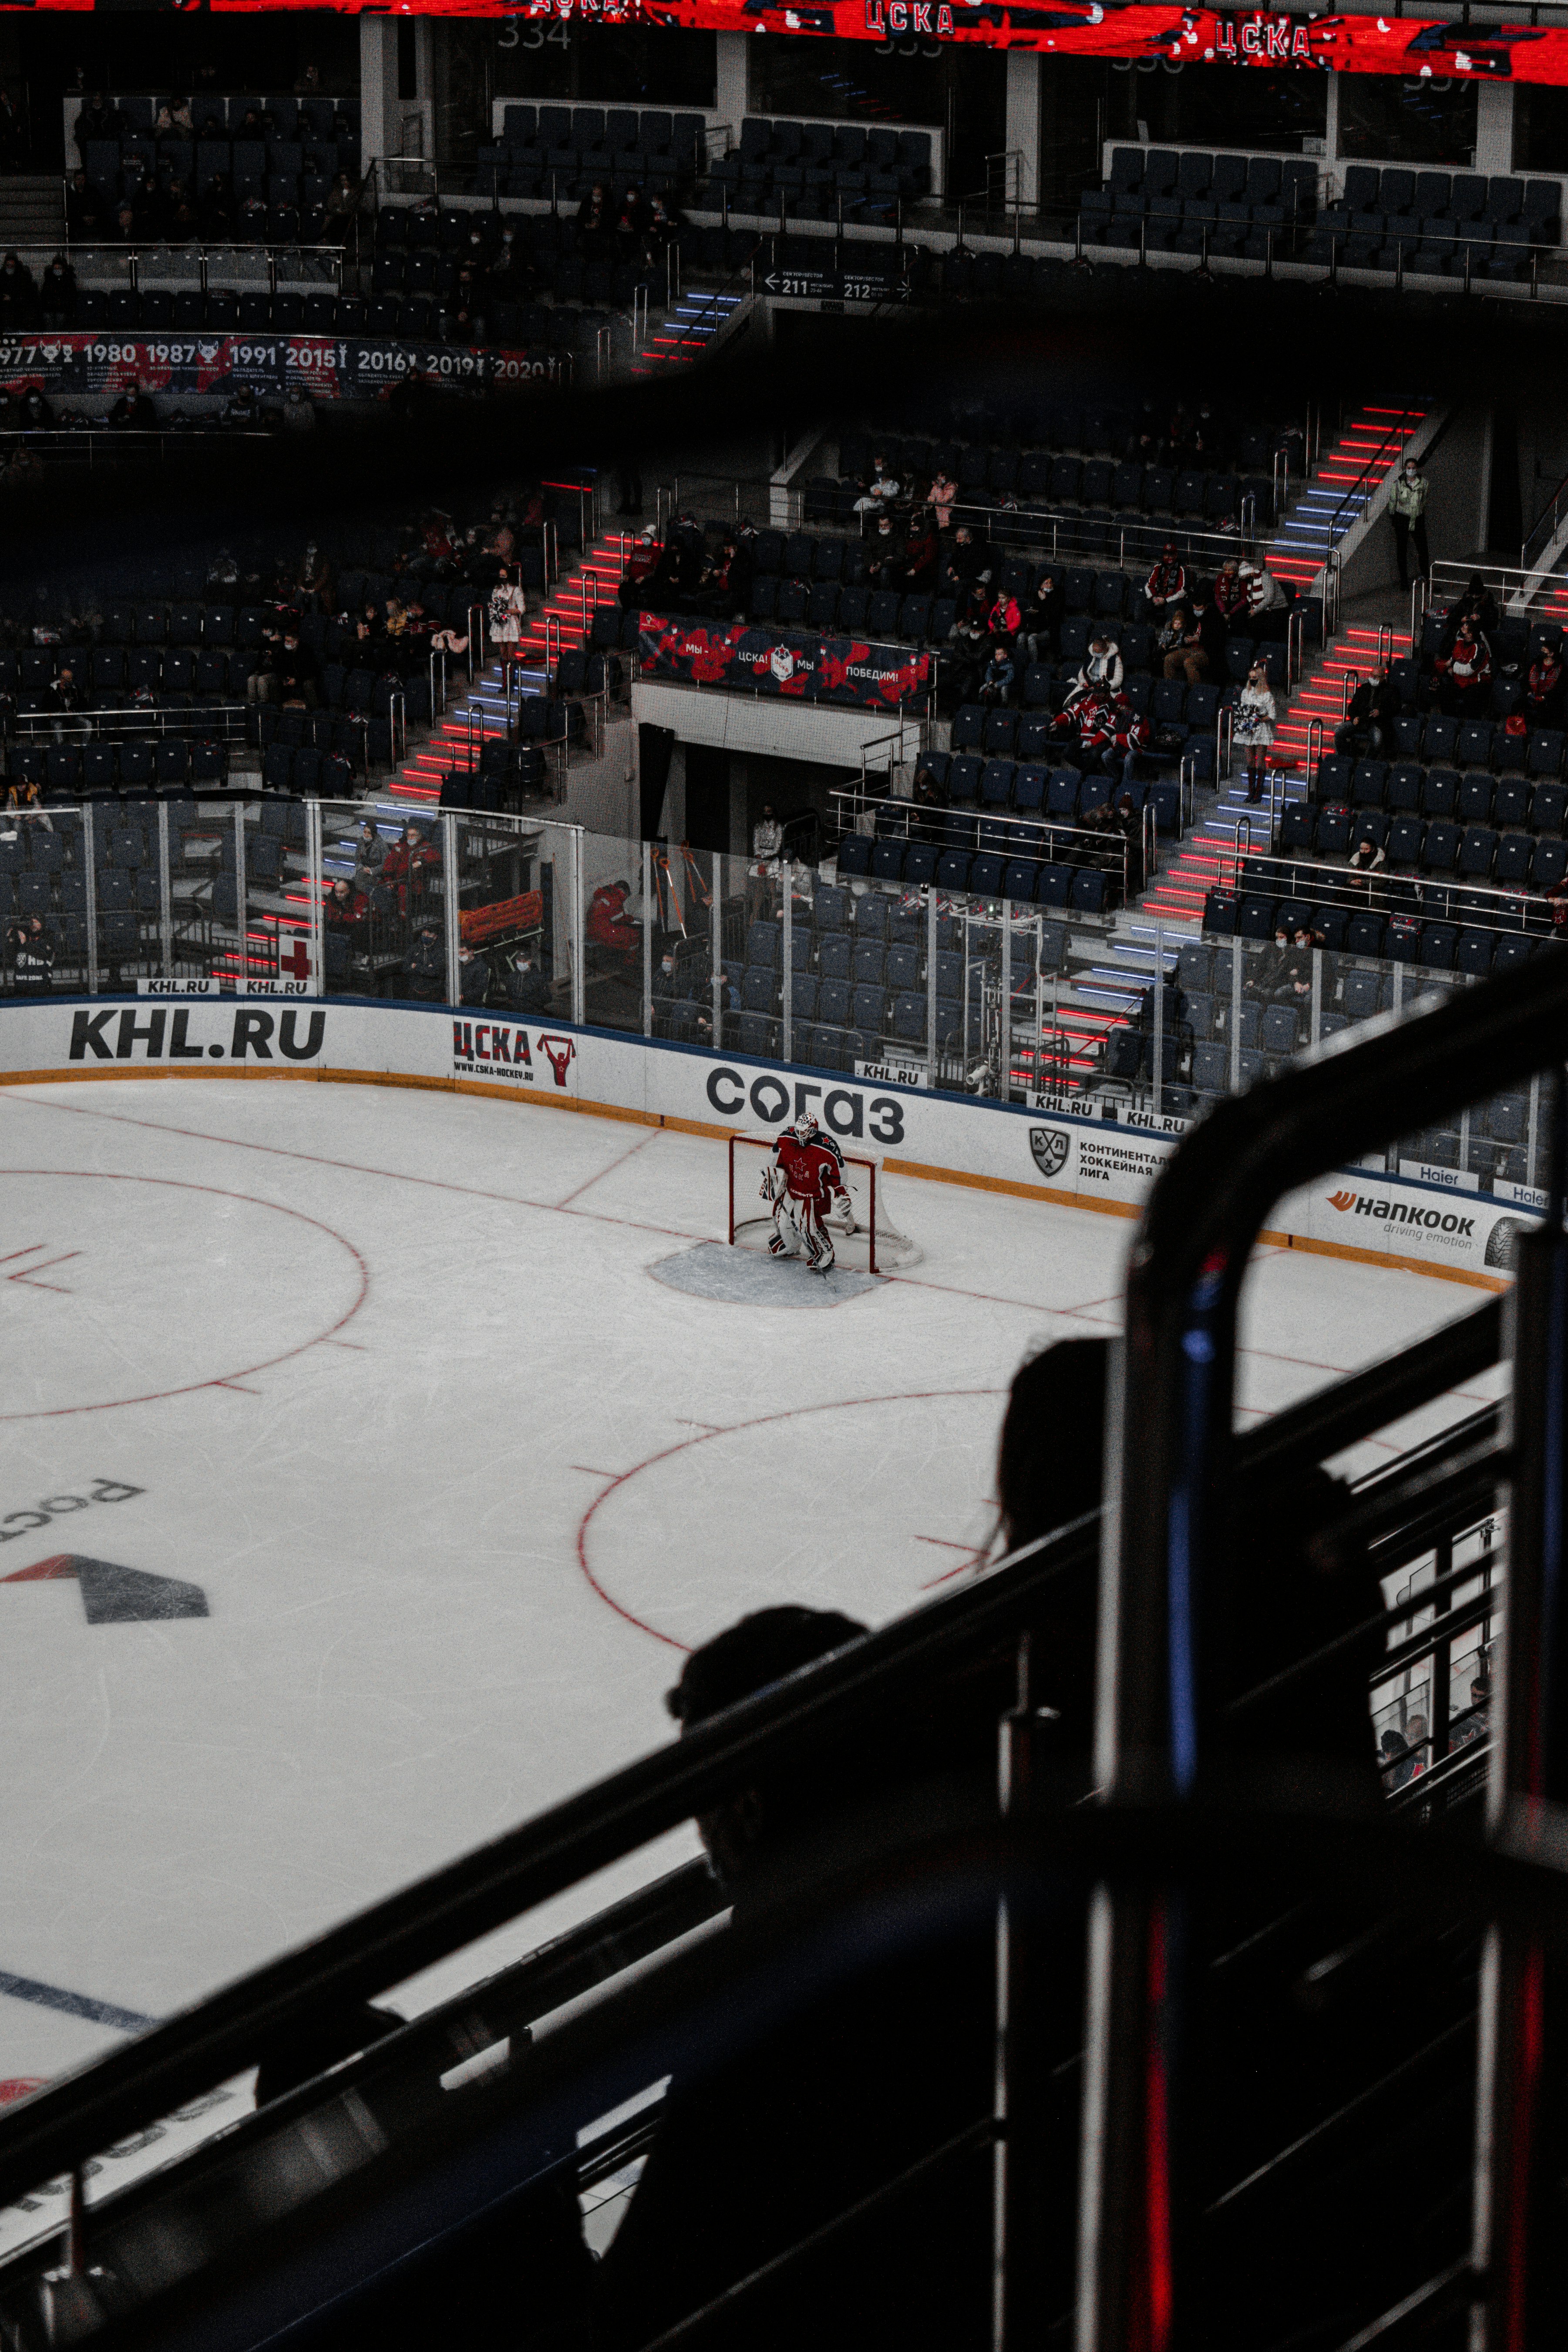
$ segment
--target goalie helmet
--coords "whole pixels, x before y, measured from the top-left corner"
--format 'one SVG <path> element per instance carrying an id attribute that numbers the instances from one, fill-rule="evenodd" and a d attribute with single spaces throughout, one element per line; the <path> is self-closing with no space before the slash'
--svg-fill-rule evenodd
<path id="1" fill-rule="evenodd" d="M 820 1136 L 821 1130 L 814 1116 L 803 1109 L 797 1115 L 792 1124 L 792 1130 L 797 1140 L 804 1144 Z"/>

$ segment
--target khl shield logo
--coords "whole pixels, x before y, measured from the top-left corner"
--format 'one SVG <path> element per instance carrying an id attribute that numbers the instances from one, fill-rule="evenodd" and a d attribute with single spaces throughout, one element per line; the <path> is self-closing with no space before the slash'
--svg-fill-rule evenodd
<path id="1" fill-rule="evenodd" d="M 1054 1128 L 1032 1128 L 1029 1132 L 1030 1146 L 1036 1162 L 1042 1175 L 1049 1179 L 1059 1173 L 1067 1162 L 1071 1146 L 1070 1130 Z"/>

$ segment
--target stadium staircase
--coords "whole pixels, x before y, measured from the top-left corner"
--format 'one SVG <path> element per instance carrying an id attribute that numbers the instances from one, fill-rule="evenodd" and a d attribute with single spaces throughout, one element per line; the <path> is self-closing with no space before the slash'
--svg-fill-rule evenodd
<path id="1" fill-rule="evenodd" d="M 0 251 L 26 247 L 63 249 L 68 239 L 62 179 L 58 172 L 52 174 L 7 173 L 0 177 Z"/>
<path id="2" fill-rule="evenodd" d="M 546 597 L 527 614 L 520 644 L 515 691 L 524 699 L 548 696 L 554 661 L 563 654 L 585 646 L 598 605 L 613 605 L 624 570 L 627 533 L 619 530 L 601 533 L 571 572 L 563 571 Z M 411 753 L 387 789 L 392 802 L 433 807 L 438 803 L 443 777 L 452 772 L 469 772 L 476 767 L 483 740 L 506 733 L 507 700 L 501 656 L 488 661 L 436 720 L 427 740 Z"/>
<path id="3" fill-rule="evenodd" d="M 742 308 L 750 299 L 749 290 L 731 284 L 714 291 L 694 290 L 676 299 L 632 363 L 633 377 L 652 378 L 689 366 L 718 344 L 736 325 Z"/>
<path id="4" fill-rule="evenodd" d="M 1291 504 L 1266 553 L 1266 565 L 1279 579 L 1292 583 L 1300 597 L 1317 592 L 1318 578 L 1331 556 L 1360 521 L 1400 457 L 1402 443 L 1389 438 L 1402 418 L 1411 430 L 1425 419 L 1417 408 L 1384 404 L 1366 404 L 1357 409 L 1320 458 L 1314 474 Z"/>

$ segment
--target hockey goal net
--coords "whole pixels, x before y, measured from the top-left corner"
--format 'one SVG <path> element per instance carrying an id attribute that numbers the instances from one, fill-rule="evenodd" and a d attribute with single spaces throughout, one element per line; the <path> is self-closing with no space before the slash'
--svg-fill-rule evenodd
<path id="1" fill-rule="evenodd" d="M 920 1261 L 921 1249 L 896 1225 L 887 1210 L 882 1166 L 874 1157 L 844 1152 L 844 1179 L 850 1203 L 850 1221 L 833 1214 L 827 1221 L 837 1257 L 874 1273 L 888 1273 Z M 762 1191 L 763 1176 L 772 1165 L 773 1135 L 731 1134 L 729 1143 L 729 1240 L 731 1244 L 765 1249 L 773 1231 L 773 1208 Z"/>

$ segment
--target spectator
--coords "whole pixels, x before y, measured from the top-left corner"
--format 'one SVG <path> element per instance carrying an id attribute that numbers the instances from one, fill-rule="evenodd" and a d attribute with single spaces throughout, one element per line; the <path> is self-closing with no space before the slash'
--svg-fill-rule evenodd
<path id="1" fill-rule="evenodd" d="M 1166 678 L 1184 677 L 1191 686 L 1201 683 L 1209 673 L 1210 663 L 1199 622 L 1189 605 L 1176 608 L 1171 616 L 1175 627 L 1175 643 L 1163 657 L 1163 673 Z"/>
<path id="2" fill-rule="evenodd" d="M 1440 651 L 1448 651 L 1462 622 L 1468 619 L 1473 623 L 1477 635 L 1489 640 L 1499 625 L 1501 618 L 1496 598 L 1485 583 L 1482 574 L 1475 572 L 1470 575 L 1464 591 L 1449 608 L 1446 615 Z"/>
<path id="3" fill-rule="evenodd" d="M 714 610 L 720 616 L 743 621 L 751 600 L 754 572 L 754 561 L 749 541 L 737 541 L 732 535 L 723 541 L 719 561 L 713 570 L 712 591 Z"/>
<path id="4" fill-rule="evenodd" d="M 1256 804 L 1261 800 L 1268 749 L 1274 740 L 1277 709 L 1268 677 L 1267 662 L 1259 658 L 1253 664 L 1237 706 L 1233 728 L 1233 743 L 1245 756 L 1248 803 Z"/>
<path id="5" fill-rule="evenodd" d="M 18 992 L 47 991 L 52 982 L 53 952 L 42 918 L 37 915 L 16 920 L 7 928 L 6 941 L 12 956 L 14 983 Z"/>
<path id="6" fill-rule="evenodd" d="M 1370 833 L 1363 833 L 1348 860 L 1350 869 L 1359 874 L 1370 876 L 1383 866 L 1385 861 L 1383 848 Z M 1372 893 L 1369 886 L 1367 895 L 1370 899 Z"/>
<path id="7" fill-rule="evenodd" d="M 220 421 L 226 427 L 244 431 L 253 431 L 258 428 L 259 416 L 255 392 L 250 385 L 241 384 L 231 388 L 220 415 Z"/>
<path id="8" fill-rule="evenodd" d="M 1140 768 L 1152 743 L 1152 729 L 1147 717 L 1136 710 L 1125 694 L 1115 695 L 1108 719 L 1110 741 L 1102 747 L 1100 762 L 1106 772 L 1128 787 L 1137 781 Z M 1129 793 L 1124 791 L 1118 803 L 1118 824 L 1136 850 L 1136 864 L 1140 876 L 1142 871 L 1142 820 Z M 1129 886 L 1131 895 L 1143 887 L 1141 880 Z M 1123 820 L 1123 811 L 1131 814 L 1131 831 Z"/>
<path id="9" fill-rule="evenodd" d="M 319 65 L 308 61 L 303 67 L 293 86 L 294 93 L 299 96 L 321 96 L 321 79 Z"/>
<path id="10" fill-rule="evenodd" d="M 155 139 L 169 139 L 189 142 L 195 139 L 195 123 L 189 100 L 182 96 L 175 96 L 160 105 L 154 121 L 153 134 Z"/>
<path id="11" fill-rule="evenodd" d="M 402 967 L 410 997 L 425 1001 L 442 1001 L 446 995 L 446 958 L 438 927 L 434 921 L 425 920 L 418 925 L 414 941 Z"/>
<path id="12" fill-rule="evenodd" d="M 399 912 L 405 915 L 416 911 L 418 902 L 425 895 L 430 876 L 440 868 L 441 854 L 437 841 L 425 834 L 417 824 L 410 824 L 405 826 L 401 839 L 387 851 L 382 868 L 383 882 L 397 889 Z"/>
<path id="13" fill-rule="evenodd" d="M 603 184 L 595 183 L 577 205 L 576 221 L 580 243 L 590 256 L 595 256 L 608 245 L 614 226 L 609 200 Z"/>
<path id="14" fill-rule="evenodd" d="M 990 2270 L 990 2168 L 945 2167 L 890 2200 L 872 2196 L 962 2130 L 992 2096 L 994 1906 L 956 1899 L 939 1929 L 855 1930 L 832 1970 L 790 1965 L 791 1916 L 827 1878 L 850 1885 L 915 1825 L 969 1819 L 986 1785 L 990 1675 L 919 1717 L 896 1722 L 881 1741 L 825 1738 L 789 1769 L 767 1771 L 699 1819 L 699 1832 L 732 1907 L 730 1933 L 779 1957 L 765 2006 L 737 2047 L 704 2050 L 699 2036 L 679 2062 L 638 2185 L 599 2270 L 602 2352 L 629 2352 L 836 2221 L 807 2263 L 782 2270 L 727 2319 L 721 2340 L 760 2346 L 810 2343 L 826 2352 L 861 2345 L 971 2347 L 985 2336 Z M 864 1628 L 839 1614 L 789 1606 L 755 1612 L 689 1654 L 668 1703 L 683 1732 L 858 1638 Z"/>
<path id="15" fill-rule="evenodd" d="M 642 257 L 644 267 L 655 276 L 668 276 L 668 253 L 679 234 L 680 217 L 670 198 L 656 193 L 649 206 L 642 240 Z"/>
<path id="16" fill-rule="evenodd" d="M 1546 639 L 1539 645 L 1528 672 L 1524 709 L 1530 726 L 1554 728 L 1561 726 L 1564 696 L 1564 677 L 1560 643 Z"/>
<path id="17" fill-rule="evenodd" d="M 1030 663 L 1037 663 L 1048 656 L 1054 658 L 1059 651 L 1060 628 L 1065 615 L 1065 590 L 1052 567 L 1047 564 L 1024 602 L 1020 623 L 1020 635 L 1028 650 Z"/>
<path id="18" fill-rule="evenodd" d="M 373 819 L 366 818 L 362 824 L 354 846 L 353 885 L 356 890 L 369 892 L 382 878 L 387 849 Z"/>
<path id="19" fill-rule="evenodd" d="M 952 634 L 952 686 L 955 698 L 959 703 L 973 699 L 992 651 L 991 643 L 981 616 L 969 612 L 959 620 Z"/>
<path id="20" fill-rule="evenodd" d="M 346 246 L 358 216 L 361 205 L 361 190 L 350 173 L 344 169 L 336 174 L 328 191 L 323 205 L 323 236 L 327 242 Z"/>
<path id="21" fill-rule="evenodd" d="M 550 1011 L 549 985 L 541 968 L 536 952 L 525 947 L 513 955 L 508 966 L 506 979 L 508 1003 L 512 1011 L 526 1015 L 548 1014 Z"/>
<path id="22" fill-rule="evenodd" d="M 106 421 L 110 428 L 120 430 L 156 431 L 158 424 L 156 409 L 142 380 L 139 377 L 134 387 L 123 391 L 110 406 Z"/>
<path id="23" fill-rule="evenodd" d="M 1411 1778 L 1418 1777 L 1427 1767 L 1426 1748 L 1427 1743 L 1427 1726 L 1426 1718 L 1418 1714 L 1408 1718 L 1404 1728 L 1404 1737 L 1415 1761 Z"/>
<path id="24" fill-rule="evenodd" d="M 1244 960 L 1244 995 L 1256 1002 L 1266 1003 L 1273 1000 L 1290 951 L 1291 936 L 1287 924 L 1280 922 L 1275 926 L 1272 942 Z"/>
<path id="25" fill-rule="evenodd" d="M 526 596 L 521 585 L 512 580 L 509 566 L 501 564 L 488 602 L 487 624 L 489 641 L 506 652 L 518 646 L 521 635 L 521 621 L 527 611 Z"/>
<path id="26" fill-rule="evenodd" d="M 1100 631 L 1091 639 L 1084 660 L 1073 681 L 1076 689 L 1092 686 L 1106 688 L 1113 698 L 1121 693 L 1123 681 L 1123 667 L 1118 645 L 1104 633 Z"/>
<path id="27" fill-rule="evenodd" d="M 959 499 L 958 487 L 945 468 L 939 468 L 931 482 L 928 497 L 928 502 L 934 516 L 939 531 L 945 533 L 950 527 L 952 510 Z"/>
<path id="28" fill-rule="evenodd" d="M 909 592 L 927 589 L 934 578 L 940 546 L 935 520 L 928 505 L 918 509 L 911 515 L 909 535 L 905 546 L 905 562 L 900 585 Z"/>
<path id="29" fill-rule="evenodd" d="M 629 972 L 641 945 L 641 926 L 627 919 L 626 911 L 631 888 L 624 879 L 599 886 L 594 893 L 586 913 L 584 933 L 587 942 L 601 950 L 600 962 Z"/>
<path id="30" fill-rule="evenodd" d="M 1012 654 L 1021 625 L 1021 608 L 1012 593 L 1005 588 L 998 593 L 986 614 L 986 631 L 994 643 L 1003 643 Z"/>
<path id="31" fill-rule="evenodd" d="M 1434 669 L 1440 708 L 1446 715 L 1463 718 L 1479 714 L 1487 698 L 1492 677 L 1490 648 L 1486 637 L 1479 634 L 1475 622 L 1468 617 L 1461 622 L 1448 651 L 1435 657 Z"/>
<path id="32" fill-rule="evenodd" d="M 123 133 L 123 119 L 119 110 L 109 105 L 103 93 L 92 94 L 79 111 L 74 131 L 75 142 L 85 162 L 86 149 L 89 142 L 118 142 Z"/>
<path id="33" fill-rule="evenodd" d="M 900 494 L 901 485 L 888 467 L 884 457 L 874 456 L 871 472 L 862 487 L 862 495 L 855 501 L 853 511 L 858 514 L 875 513 L 890 507 Z"/>
<path id="34" fill-rule="evenodd" d="M 892 515 L 886 510 L 879 512 L 865 550 L 865 575 L 868 584 L 877 589 L 892 588 L 902 577 L 906 561 L 906 552 L 903 540 L 895 528 Z"/>
<path id="35" fill-rule="evenodd" d="M 85 170 L 79 168 L 72 173 L 66 193 L 68 241 L 72 244 L 96 241 L 105 234 L 104 208 L 97 193 L 89 181 Z"/>
<path id="36" fill-rule="evenodd" d="M 1487 1737 L 1489 1729 L 1489 1705 L 1492 1690 L 1489 1668 L 1485 1651 L 1479 1654 L 1480 1664 L 1469 1687 L 1469 1710 L 1451 1729 L 1448 1746 L 1450 1755 L 1460 1748 Z"/>
<path id="37" fill-rule="evenodd" d="M 1187 599 L 1187 582 L 1184 568 L 1179 560 L 1175 541 L 1166 541 L 1160 557 L 1144 583 L 1143 597 L 1149 617 L 1159 619 Z"/>
<path id="38" fill-rule="evenodd" d="M 0 264 L 0 333 L 13 334 L 34 325 L 38 316 L 38 289 L 31 273 L 12 249 L 5 253 Z"/>
<path id="39" fill-rule="evenodd" d="M 325 614 L 333 611 L 335 581 L 331 566 L 315 541 L 306 544 L 299 569 L 290 584 L 291 593 L 310 610 Z"/>
<path id="40" fill-rule="evenodd" d="M 296 624 L 285 625 L 280 651 L 277 656 L 276 670 L 279 689 L 277 698 L 283 705 L 315 709 L 319 704 L 320 666 L 312 650 L 301 643 Z"/>
<path id="41" fill-rule="evenodd" d="M 316 416 L 313 403 L 302 386 L 295 384 L 289 386 L 285 395 L 283 407 L 279 413 L 280 428 L 290 435 L 304 436 L 315 431 Z"/>
<path id="42" fill-rule="evenodd" d="M 458 954 L 458 1003 L 469 1005 L 483 1005 L 488 1000 L 491 975 L 487 961 L 477 954 L 468 940 L 460 937 Z"/>
<path id="43" fill-rule="evenodd" d="M 47 328 L 63 329 L 69 326 L 74 315 L 77 289 L 74 269 L 64 254 L 57 254 L 46 268 L 38 291 L 38 306 L 41 323 Z"/>
<path id="44" fill-rule="evenodd" d="M 1275 639 L 1283 635 L 1289 607 L 1287 599 L 1279 580 L 1262 565 L 1243 563 L 1238 567 L 1238 575 L 1246 589 L 1248 625 L 1255 638 Z"/>
<path id="45" fill-rule="evenodd" d="M 1409 590 L 1409 544 L 1414 537 L 1418 571 L 1423 576 L 1430 571 L 1430 560 L 1425 516 L 1429 487 L 1416 458 L 1407 456 L 1390 490 L 1388 505 L 1393 529 L 1401 591 Z"/>
<path id="46" fill-rule="evenodd" d="M 1241 576 L 1241 569 L 1238 558 L 1231 557 L 1224 562 L 1214 585 L 1213 601 L 1228 631 L 1237 630 L 1247 617 L 1248 607 L 1247 587 Z"/>
<path id="47" fill-rule="evenodd" d="M 1340 755 L 1359 758 L 1386 755 L 1394 719 L 1399 716 L 1399 697 L 1385 666 L 1379 667 L 1353 690 L 1342 724 L 1335 731 L 1335 750 Z"/>
<path id="48" fill-rule="evenodd" d="M 989 662 L 982 675 L 978 691 L 980 701 L 991 706 L 1003 708 L 1011 701 L 1016 679 L 1016 669 L 1009 646 L 1004 639 L 993 640 Z"/>
<path id="49" fill-rule="evenodd" d="M 348 877 L 339 877 L 332 883 L 323 902 L 323 922 L 328 929 L 342 934 L 353 935 L 362 931 L 369 914 L 369 899 Z"/>
<path id="50" fill-rule="evenodd" d="M 57 741 L 88 731 L 86 717 L 87 698 L 71 666 L 68 664 L 59 668 L 53 684 L 39 699 L 53 718 L 52 732 Z"/>
<path id="51" fill-rule="evenodd" d="M 1391 1726 L 1383 1734 L 1379 1744 L 1383 1763 L 1383 1784 L 1385 1791 L 1390 1793 L 1408 1784 L 1418 1768 L 1404 1736 Z"/>
<path id="52" fill-rule="evenodd" d="M 747 876 L 747 921 L 765 919 L 771 913 L 784 839 L 783 827 L 771 803 L 764 803 L 752 832 L 751 855 Z"/>
<path id="53" fill-rule="evenodd" d="M 1274 1001 L 1304 1008 L 1312 992 L 1312 933 L 1302 925 L 1290 937 L 1277 974 L 1273 992 Z"/>
<path id="54" fill-rule="evenodd" d="M 984 562 L 985 551 L 975 540 L 968 525 L 959 525 L 952 544 L 939 564 L 938 593 L 962 602 L 976 583 L 987 584 L 992 577 L 991 567 Z"/>

